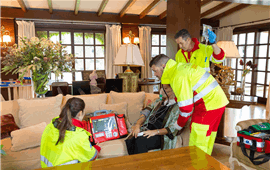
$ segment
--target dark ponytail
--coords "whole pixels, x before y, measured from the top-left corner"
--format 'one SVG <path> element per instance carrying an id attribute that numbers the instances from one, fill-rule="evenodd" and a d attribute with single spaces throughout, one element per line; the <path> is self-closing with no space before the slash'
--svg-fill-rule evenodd
<path id="1" fill-rule="evenodd" d="M 56 146 L 59 142 L 63 142 L 65 137 L 65 131 L 71 129 L 72 125 L 73 126 L 72 122 L 72 118 L 76 117 L 79 112 L 84 110 L 85 106 L 85 104 L 83 100 L 79 98 L 73 97 L 68 100 L 62 110 L 59 117 L 60 120 L 58 120 L 59 122 L 57 126 L 57 127 L 59 130 L 59 137 L 57 143 L 56 141 Z"/>

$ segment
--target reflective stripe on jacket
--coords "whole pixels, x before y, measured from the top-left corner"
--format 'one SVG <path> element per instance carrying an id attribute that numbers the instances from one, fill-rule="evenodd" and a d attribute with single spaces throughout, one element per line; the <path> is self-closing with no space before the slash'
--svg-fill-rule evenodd
<path id="1" fill-rule="evenodd" d="M 54 118 L 51 123 L 47 125 L 42 135 L 40 150 L 41 160 L 41 166 L 42 168 L 61 165 L 76 163 L 81 162 L 87 162 L 96 159 L 98 152 L 90 143 L 89 140 L 90 133 L 83 129 L 78 127 L 73 131 L 67 130 L 65 133 L 64 143 L 60 142 L 56 145 L 55 145 L 58 139 L 59 135 L 59 130 L 54 127 L 53 123 L 56 118 Z"/>
<path id="2" fill-rule="evenodd" d="M 215 80 L 213 76 L 212 76 L 202 68 L 194 64 L 190 63 L 176 63 L 174 60 L 170 59 L 166 64 L 161 80 L 161 84 L 170 84 L 175 94 L 180 109 L 180 113 L 182 117 L 189 117 L 192 113 L 192 108 L 194 103 L 198 104 L 199 100 L 205 105 L 206 111 L 213 110 L 226 106 L 229 103 L 226 96 L 222 89 Z"/>
<path id="3" fill-rule="evenodd" d="M 192 53 L 190 59 L 185 60 L 188 56 L 188 52 L 184 52 L 184 54 L 183 55 L 181 48 L 176 54 L 175 59 L 178 64 L 179 62 L 186 63 L 192 63 L 197 65 L 203 68 L 207 71 L 209 72 L 210 70 L 209 65 L 209 61 L 213 62 L 214 63 L 222 63 L 225 58 L 225 53 L 222 59 L 218 60 L 213 57 L 213 48 L 211 45 L 207 45 L 199 43 L 198 46 L 199 48 L 194 51 L 195 52 L 190 52 Z M 205 62 L 206 55 L 207 57 L 206 61 Z"/>

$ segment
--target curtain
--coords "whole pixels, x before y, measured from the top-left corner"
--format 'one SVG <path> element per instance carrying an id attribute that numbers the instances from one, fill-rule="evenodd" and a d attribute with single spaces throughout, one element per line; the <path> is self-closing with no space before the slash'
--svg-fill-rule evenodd
<path id="1" fill-rule="evenodd" d="M 270 114 L 270 85 L 269 85 L 267 97 L 266 108 L 266 118 L 269 119 L 270 117 L 269 112 Z"/>
<path id="2" fill-rule="evenodd" d="M 18 21 L 15 22 L 18 24 L 18 45 L 19 47 L 21 43 L 21 39 L 25 37 L 30 40 L 33 37 L 35 37 L 35 26 L 34 22 Z M 29 70 L 25 75 L 27 77 L 31 77 L 31 74 Z"/>
<path id="3" fill-rule="evenodd" d="M 18 45 L 19 47 L 21 43 L 21 39 L 25 37 L 30 40 L 33 37 L 35 37 L 35 26 L 34 22 L 28 21 L 30 22 L 22 21 L 16 21 L 16 22 L 18 25 Z M 32 77 L 31 72 L 32 71 L 28 71 L 25 73 L 25 77 Z M 31 87 L 31 91 L 34 92 L 33 85 L 33 81 L 31 81 L 32 86 Z M 34 93 L 32 93 L 32 98 L 34 97 Z M 19 90 L 23 90 L 21 89 L 19 88 Z"/>
<path id="4" fill-rule="evenodd" d="M 227 27 L 225 28 L 221 28 L 217 30 L 217 37 L 216 41 L 217 40 L 216 42 L 221 41 L 232 41 L 233 33 L 233 29 L 235 28 L 231 27 Z M 225 65 L 229 66 L 230 68 L 231 64 L 231 59 L 226 59 L 225 61 Z"/>
<path id="5" fill-rule="evenodd" d="M 106 25 L 106 78 L 110 79 L 115 77 L 116 74 L 124 72 L 123 71 L 122 66 L 113 66 L 114 62 L 114 60 L 121 45 L 121 26 L 119 25 L 115 25 L 109 26 L 111 25 Z"/>
<path id="6" fill-rule="evenodd" d="M 233 28 L 231 27 L 225 27 L 227 28 L 222 28 L 217 30 L 217 39 L 215 40 L 220 41 L 232 41 L 233 33 Z"/>
<path id="7" fill-rule="evenodd" d="M 149 64 L 151 60 L 151 27 L 147 26 L 143 26 L 139 27 L 139 33 L 140 51 L 144 62 L 144 66 L 142 68 L 141 77 L 144 78 L 151 78 L 152 76 L 152 72 L 150 66 L 149 68 Z M 142 90 L 146 92 L 153 93 L 153 86 L 144 86 L 146 87 L 142 87 Z"/>
<path id="8" fill-rule="evenodd" d="M 29 22 L 23 21 L 16 21 L 16 22 L 18 25 L 18 45 L 22 44 L 21 43 L 21 38 L 27 37 L 27 39 L 32 39 L 30 38 L 35 37 L 35 27 L 34 22 L 30 22 L 29 20 Z"/>

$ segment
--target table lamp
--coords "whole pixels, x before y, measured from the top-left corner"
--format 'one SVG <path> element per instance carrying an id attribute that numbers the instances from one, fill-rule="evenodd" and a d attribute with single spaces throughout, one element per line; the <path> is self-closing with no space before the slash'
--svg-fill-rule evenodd
<path id="1" fill-rule="evenodd" d="M 241 57 L 237 48 L 234 42 L 232 41 L 218 41 L 217 43 L 217 47 L 218 46 L 224 50 L 226 57 L 227 58 L 239 58 Z"/>
<path id="2" fill-rule="evenodd" d="M 115 59 L 114 61 L 114 65 L 119 66 L 127 66 L 127 68 L 124 73 L 133 73 L 133 72 L 130 68 L 130 66 L 144 66 L 144 62 L 143 62 L 141 54 L 138 46 L 133 44 L 122 44 L 119 49 Z"/>

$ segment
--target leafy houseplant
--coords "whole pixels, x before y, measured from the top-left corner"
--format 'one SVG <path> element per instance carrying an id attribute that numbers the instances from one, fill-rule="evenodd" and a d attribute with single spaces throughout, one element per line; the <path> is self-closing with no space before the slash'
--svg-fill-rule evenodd
<path id="1" fill-rule="evenodd" d="M 64 50 L 65 47 L 60 44 L 59 42 L 55 43 L 50 40 L 43 38 L 40 39 L 36 37 L 34 37 L 29 40 L 23 38 L 19 47 L 15 43 L 13 47 L 9 47 L 1 63 L 5 66 L 2 69 L 3 72 L 15 74 L 20 73 L 18 80 L 22 82 L 23 78 L 29 69 L 32 73 L 32 79 L 34 86 L 35 93 L 39 95 L 44 95 L 48 90 L 45 85 L 48 83 L 49 73 L 54 72 L 57 77 L 64 72 L 68 72 L 72 71 L 72 66 L 74 62 L 74 58 L 72 54 L 67 54 L 67 51 Z"/>

